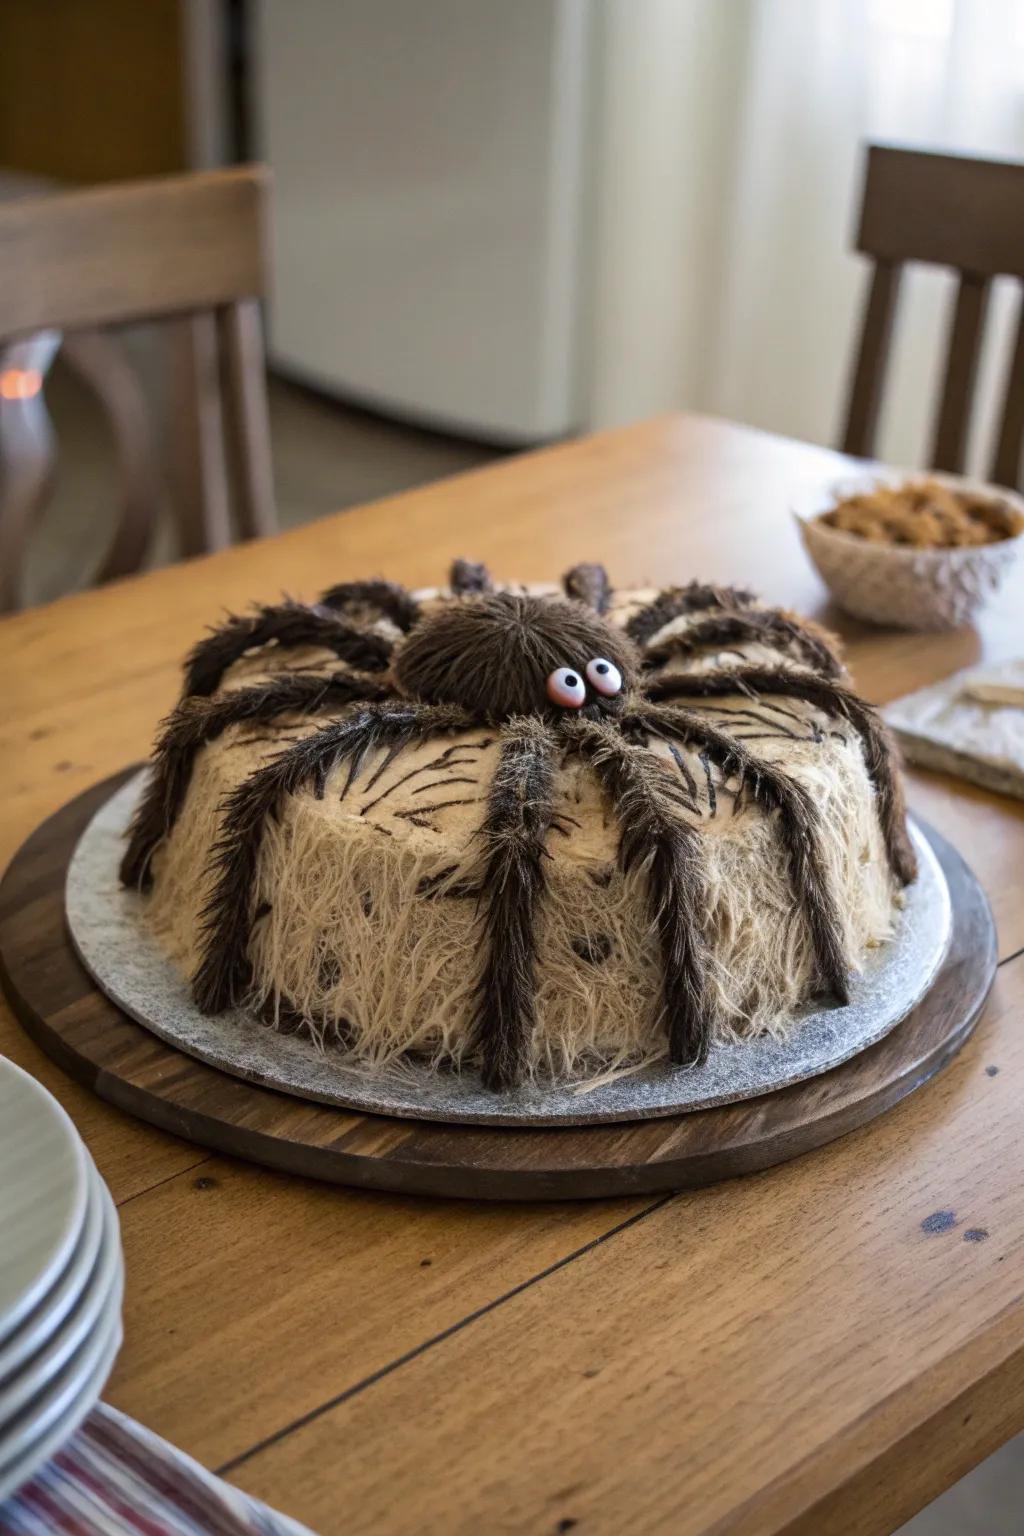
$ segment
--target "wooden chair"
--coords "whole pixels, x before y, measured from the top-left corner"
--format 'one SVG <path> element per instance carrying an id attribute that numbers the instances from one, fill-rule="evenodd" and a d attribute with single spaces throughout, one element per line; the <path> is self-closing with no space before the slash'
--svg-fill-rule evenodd
<path id="1" fill-rule="evenodd" d="M 1024 279 L 1024 165 L 1006 161 L 990 161 L 875 144 L 868 147 L 862 207 L 856 248 L 874 259 L 874 269 L 848 403 L 842 446 L 847 453 L 869 457 L 873 451 L 898 290 L 905 262 L 917 261 L 957 268 L 960 280 L 948 338 L 945 375 L 929 461 L 934 468 L 955 472 L 963 470 L 978 361 L 992 279 L 999 274 Z M 1011 487 L 1018 483 L 1024 424 L 1024 298 L 1019 298 L 1020 312 L 991 472 L 992 481 Z"/>
<path id="2" fill-rule="evenodd" d="M 156 319 L 171 333 L 175 361 L 172 415 L 180 545 L 185 555 L 215 549 L 233 541 L 226 442 L 231 450 L 238 532 L 243 539 L 272 532 L 275 524 L 259 296 L 266 290 L 265 230 L 269 177 L 262 168 L 244 168 L 17 199 L 0 205 L 0 606 L 17 606 L 28 537 L 48 480 L 53 442 L 42 393 L 45 374 L 59 348 L 98 394 L 113 424 L 122 476 L 121 521 L 93 579 L 105 580 L 140 568 L 155 526 L 159 486 L 143 397 L 131 367 L 106 328 Z"/>

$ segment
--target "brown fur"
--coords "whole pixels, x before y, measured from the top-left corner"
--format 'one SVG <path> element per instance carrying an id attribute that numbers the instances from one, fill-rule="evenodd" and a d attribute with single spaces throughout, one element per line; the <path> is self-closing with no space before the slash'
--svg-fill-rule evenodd
<path id="1" fill-rule="evenodd" d="M 779 609 L 749 609 L 736 612 L 718 611 L 701 619 L 644 651 L 644 665 L 654 668 L 664 665 L 673 655 L 694 655 L 702 649 L 758 641 L 779 650 L 791 652 L 801 661 L 830 678 L 838 678 L 844 669 L 825 631 Z"/>
<path id="2" fill-rule="evenodd" d="M 651 679 L 646 690 L 652 699 L 659 700 L 687 697 L 713 697 L 734 694 L 765 694 L 799 698 L 849 722 L 861 739 L 868 773 L 877 792 L 879 816 L 890 865 L 901 884 L 909 884 L 917 875 L 917 862 L 906 826 L 906 813 L 896 747 L 876 711 L 854 692 L 835 681 L 791 668 L 743 666 L 701 674 L 682 674 Z"/>
<path id="3" fill-rule="evenodd" d="M 390 662 L 391 648 L 388 642 L 378 636 L 350 627 L 333 611 L 288 601 L 275 606 L 260 607 L 253 614 L 232 616 L 192 650 L 186 661 L 185 695 L 209 696 L 216 692 L 227 670 L 249 650 L 275 641 L 281 646 L 320 645 L 332 650 L 339 658 L 364 671 L 384 671 Z"/>
<path id="4" fill-rule="evenodd" d="M 554 719 L 563 713 L 548 702 L 545 683 L 550 673 L 561 666 L 571 667 L 584 677 L 587 662 L 601 656 L 613 662 L 623 674 L 625 687 L 635 675 L 636 657 L 630 642 L 601 618 L 571 601 L 497 592 L 450 605 L 425 619 L 397 652 L 394 672 L 399 689 L 413 699 L 459 704 L 480 722 L 502 721 L 516 715 L 538 715 Z M 605 699 L 588 689 L 588 708 L 595 714 L 614 713 L 620 706 L 619 698 Z"/>
<path id="5" fill-rule="evenodd" d="M 487 957 L 479 986 L 479 1033 L 485 1083 L 497 1090 L 513 1088 L 524 1078 L 534 1024 L 536 913 L 544 891 L 545 838 L 551 821 L 555 742 L 551 729 L 533 717 L 513 718 L 502 730 L 501 749 L 481 830 L 485 855 L 479 877 L 483 903 L 481 912 Z"/>
<path id="6" fill-rule="evenodd" d="M 347 763 L 349 771 L 344 791 L 350 786 L 367 754 L 400 742 L 406 745 L 425 736 L 463 729 L 468 723 L 460 711 L 447 707 L 421 709 L 410 704 L 373 704 L 293 745 L 239 784 L 226 801 L 220 834 L 210 859 L 216 882 L 203 914 L 204 955 L 192 983 L 195 1002 L 204 1013 L 217 1013 L 240 1002 L 250 982 L 248 948 L 259 858 L 265 824 L 284 797 L 309 788 L 321 799 L 330 774 Z"/>
<path id="7" fill-rule="evenodd" d="M 650 918 L 658 934 L 661 951 L 663 1010 L 671 1060 L 678 1064 L 700 1064 L 706 1059 L 713 1022 L 705 986 L 706 958 L 702 919 L 707 906 L 700 833 L 678 814 L 682 801 L 675 780 L 661 762 L 643 747 L 626 745 L 614 726 L 566 720 L 561 731 L 567 741 L 589 759 L 613 803 L 620 830 L 619 857 L 624 871 L 643 870 Z"/>
<path id="8" fill-rule="evenodd" d="M 369 609 L 389 619 L 402 631 L 407 633 L 420 618 L 419 605 L 406 589 L 395 583 L 380 579 L 345 582 L 332 586 L 321 595 L 320 604 L 340 613 L 357 617 Z"/>
<path id="9" fill-rule="evenodd" d="M 755 601 L 755 595 L 745 589 L 720 586 L 693 581 L 683 588 L 668 588 L 649 604 L 632 617 L 626 626 L 626 632 L 637 645 L 644 647 L 658 631 L 675 618 L 709 609 L 730 610 L 747 607 Z"/>
<path id="10" fill-rule="evenodd" d="M 612 596 L 612 590 L 606 569 L 601 564 L 582 563 L 571 568 L 562 578 L 562 585 L 567 597 L 580 602 L 602 615 L 608 611 Z"/>
<path id="11" fill-rule="evenodd" d="M 739 795 L 746 789 L 767 813 L 777 813 L 796 901 L 808 924 L 817 964 L 819 987 L 847 1003 L 849 961 L 843 946 L 840 921 L 825 875 L 819 849 L 820 823 L 813 801 L 806 789 L 775 765 L 758 758 L 744 746 L 700 716 L 686 709 L 657 706 L 638 710 L 637 719 L 650 731 L 698 749 L 703 759 L 714 763 L 726 776 L 736 775 Z"/>
<path id="12" fill-rule="evenodd" d="M 235 724 L 268 721 L 290 713 L 308 714 L 325 709 L 340 709 L 356 700 L 368 701 L 384 697 L 381 685 L 340 672 L 326 677 L 313 674 L 293 673 L 214 699 L 187 697 L 165 721 L 157 741 L 148 785 L 129 828 L 129 845 L 120 868 L 121 882 L 129 888 L 146 889 L 151 883 L 150 863 L 159 844 L 171 831 L 183 805 L 198 750 Z"/>
<path id="13" fill-rule="evenodd" d="M 494 590 L 492 580 L 485 565 L 473 562 L 458 557 L 452 564 L 449 575 L 449 584 L 453 593 L 457 595 L 464 595 L 490 593 Z"/>

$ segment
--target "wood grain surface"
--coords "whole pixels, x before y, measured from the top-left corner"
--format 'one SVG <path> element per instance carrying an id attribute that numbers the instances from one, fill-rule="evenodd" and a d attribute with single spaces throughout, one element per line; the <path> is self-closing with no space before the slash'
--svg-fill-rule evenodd
<path id="1" fill-rule="evenodd" d="M 962 857 L 939 834 L 929 834 L 950 890 L 954 926 L 948 953 L 929 991 L 904 1021 L 883 1040 L 832 1071 L 765 1096 L 705 1111 L 613 1125 L 539 1130 L 431 1123 L 350 1112 L 257 1087 L 184 1054 L 133 1021 L 101 992 L 80 964 L 65 927 L 64 890 L 68 863 L 84 827 L 125 778 L 118 774 L 77 798 L 34 831 L 0 880 L 0 974 L 5 994 L 28 1033 L 67 1072 L 112 1104 L 205 1147 L 287 1172 L 373 1189 L 449 1197 L 510 1200 L 592 1198 L 694 1187 L 762 1169 L 808 1152 L 867 1122 L 928 1081 L 961 1047 L 981 1015 L 996 969 L 995 929 L 986 899 Z"/>
<path id="2" fill-rule="evenodd" d="M 125 1342 L 109 1398 L 325 1535 L 350 1530 L 839 1533 L 887 1533 L 1024 1424 L 1023 1202 L 1019 1111 L 1024 1098 L 1024 807 L 945 777 L 912 773 L 909 800 L 967 857 L 994 902 L 1003 963 L 981 1026 L 941 1077 L 876 1122 L 809 1156 L 766 1173 L 671 1198 L 510 1206 L 434 1201 L 332 1188 L 203 1154 L 116 1111 L 62 1073 L 0 1008 L 0 1047 L 51 1086 L 71 1112 L 119 1200 L 129 1275 Z M 850 469 L 840 456 L 706 419 L 677 416 L 524 457 L 260 542 L 39 609 L 1 623 L 6 705 L 1 723 L 0 859 L 72 796 L 147 753 L 157 719 L 175 698 L 180 655 L 222 608 L 381 572 L 413 584 L 436 582 L 455 553 L 489 560 L 497 571 L 543 578 L 582 558 L 604 559 L 618 582 L 713 577 L 746 581 L 842 630 L 857 686 L 880 703 L 974 662 L 1020 654 L 1021 588 L 1009 589 L 974 630 L 932 637 L 871 630 L 837 616 L 805 560 L 786 512 L 790 497 Z"/>
<path id="3" fill-rule="evenodd" d="M 317 1530 L 390 1533 L 509 1531 L 788 1533 L 888 1532 L 1021 1424 L 1020 1161 L 992 1166 L 1012 1089 L 1004 1079 L 1024 1068 L 1024 970 L 1016 965 L 998 988 L 983 1029 L 935 1084 L 880 1120 L 809 1158 L 754 1177 L 671 1198 L 626 1229 L 388 1373 L 235 1463 L 231 1475 L 262 1498 L 284 1500 Z"/>

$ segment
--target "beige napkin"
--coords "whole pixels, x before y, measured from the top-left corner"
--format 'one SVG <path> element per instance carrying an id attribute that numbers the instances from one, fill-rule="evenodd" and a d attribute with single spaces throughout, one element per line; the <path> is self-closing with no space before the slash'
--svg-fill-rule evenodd
<path id="1" fill-rule="evenodd" d="M 895 733 L 909 762 L 953 774 L 1000 793 L 1024 798 L 1024 659 L 966 669 L 934 685 L 892 703 L 882 713 Z"/>

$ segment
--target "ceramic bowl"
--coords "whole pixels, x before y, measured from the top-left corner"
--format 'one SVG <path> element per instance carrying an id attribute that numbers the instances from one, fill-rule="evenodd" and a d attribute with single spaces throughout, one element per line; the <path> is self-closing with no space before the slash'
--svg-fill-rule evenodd
<path id="1" fill-rule="evenodd" d="M 827 525 L 819 519 L 845 498 L 885 484 L 898 485 L 910 480 L 927 478 L 1009 503 L 1024 514 L 1024 500 L 1012 492 L 955 476 L 876 469 L 846 476 L 801 499 L 792 509 L 806 552 L 838 604 L 851 615 L 881 625 L 914 630 L 952 629 L 969 623 L 1004 582 L 1024 551 L 1024 532 L 991 544 L 949 548 L 916 548 L 871 542 Z"/>

